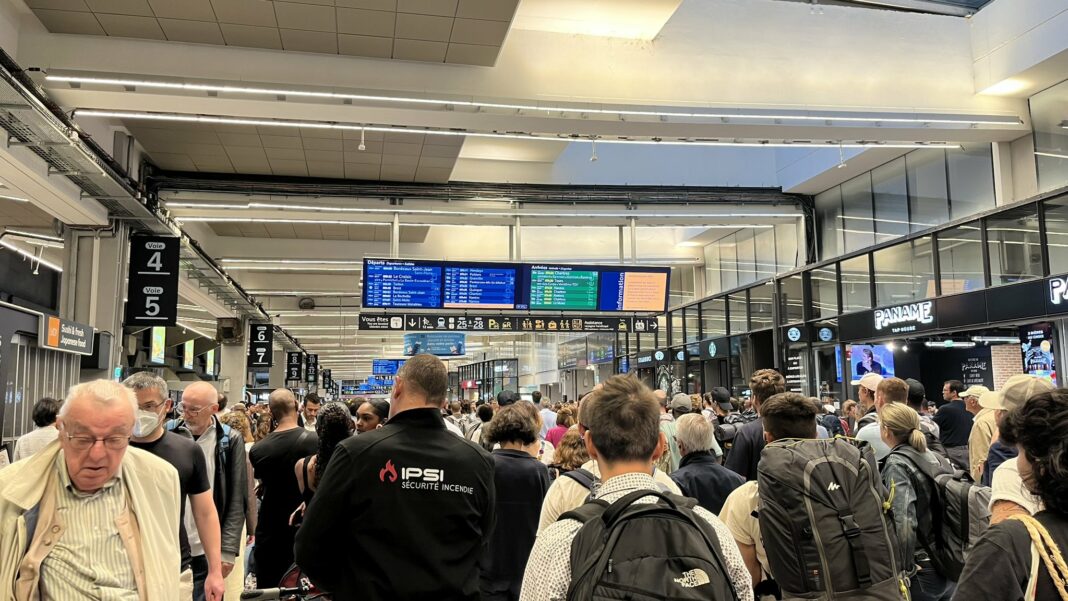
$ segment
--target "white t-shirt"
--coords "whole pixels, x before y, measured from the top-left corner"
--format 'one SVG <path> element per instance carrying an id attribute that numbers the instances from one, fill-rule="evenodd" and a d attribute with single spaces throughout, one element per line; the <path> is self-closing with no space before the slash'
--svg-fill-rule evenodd
<path id="1" fill-rule="evenodd" d="M 1029 491 L 1023 482 L 1019 472 L 1017 460 L 1013 458 L 1005 461 L 994 471 L 992 478 L 990 508 L 998 501 L 1009 501 L 1022 507 L 1032 515 L 1037 513 L 1043 509 L 1043 505 L 1040 499 Z"/>
<path id="2" fill-rule="evenodd" d="M 539 533 L 556 521 L 560 515 L 582 506 L 590 495 L 590 490 L 586 488 L 580 483 L 569 477 L 562 475 L 555 479 L 548 490 L 542 506 L 538 530 Z M 682 495 L 681 489 L 667 474 L 660 470 L 654 470 L 653 479 L 665 487 L 671 494 Z M 592 473 L 595 478 L 600 478 L 599 469 L 595 460 L 590 460 L 580 467 Z"/>
<path id="3" fill-rule="evenodd" d="M 210 427 L 195 441 L 204 455 L 207 468 L 209 486 L 214 487 L 215 460 L 216 423 L 214 419 Z M 186 503 L 186 509 L 184 517 L 186 530 L 192 557 L 203 556 L 205 553 L 196 525 L 191 503 L 187 498 Z"/>

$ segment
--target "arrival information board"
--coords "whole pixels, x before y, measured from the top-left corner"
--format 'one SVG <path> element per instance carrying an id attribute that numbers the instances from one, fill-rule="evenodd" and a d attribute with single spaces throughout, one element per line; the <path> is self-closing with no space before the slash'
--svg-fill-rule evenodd
<path id="1" fill-rule="evenodd" d="M 555 266 L 532 266 L 530 272 L 530 301 L 529 308 L 533 310 L 544 309 L 585 311 L 596 310 L 598 294 L 598 272 L 582 268 Z"/>

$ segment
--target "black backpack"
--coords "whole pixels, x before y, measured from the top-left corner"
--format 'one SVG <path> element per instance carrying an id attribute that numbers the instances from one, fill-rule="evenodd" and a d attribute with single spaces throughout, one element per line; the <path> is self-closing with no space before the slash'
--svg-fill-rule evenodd
<path id="1" fill-rule="evenodd" d="M 889 511 L 888 495 L 882 483 L 871 448 L 851 438 L 815 440 L 780 440 L 765 446 L 758 467 L 759 525 L 771 572 L 787 598 L 816 599 L 863 599 L 873 601 L 898 601 L 905 598 L 905 579 L 893 518 Z"/>
<path id="2" fill-rule="evenodd" d="M 633 491 L 610 505 L 602 500 L 594 500 L 573 511 L 563 514 L 560 519 L 572 519 L 583 523 L 572 544 L 570 558 L 572 581 L 567 594 L 569 601 L 587 601 L 633 599 L 657 599 L 717 601 L 738 599 L 715 530 L 694 512 L 695 500 L 649 490 Z M 634 503 L 639 499 L 650 496 L 660 497 L 656 503 Z"/>
<path id="3" fill-rule="evenodd" d="M 932 485 L 930 491 L 916 482 L 912 483 L 920 502 L 917 512 L 919 542 L 930 557 L 935 570 L 947 579 L 955 581 L 959 580 L 970 548 L 989 527 L 991 513 L 989 509 L 991 489 L 975 483 L 967 472 L 946 465 L 934 466 L 927 462 L 914 450 L 908 447 L 893 450 L 891 454 L 902 457 L 911 463 Z"/>

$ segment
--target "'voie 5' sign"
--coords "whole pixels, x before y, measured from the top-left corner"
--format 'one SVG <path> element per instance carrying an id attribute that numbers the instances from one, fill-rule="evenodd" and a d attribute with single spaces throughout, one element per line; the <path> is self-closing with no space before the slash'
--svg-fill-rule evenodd
<path id="1" fill-rule="evenodd" d="M 874 310 L 874 325 L 877 332 L 887 332 L 895 334 L 913 332 L 931 329 L 936 327 L 932 300 L 914 303 L 881 309 Z"/>

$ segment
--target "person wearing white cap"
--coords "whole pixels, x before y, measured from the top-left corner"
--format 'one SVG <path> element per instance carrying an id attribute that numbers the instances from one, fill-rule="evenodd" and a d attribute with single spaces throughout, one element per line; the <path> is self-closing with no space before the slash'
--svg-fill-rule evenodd
<path id="1" fill-rule="evenodd" d="M 983 464 L 987 455 L 996 425 L 994 410 L 981 407 L 980 400 L 982 396 L 991 392 L 987 387 L 980 385 L 971 385 L 961 396 L 965 403 L 966 410 L 975 416 L 968 441 L 969 457 L 969 471 L 975 481 L 981 479 Z"/>
<path id="2" fill-rule="evenodd" d="M 866 415 L 861 419 L 862 425 L 856 435 L 856 439 L 865 441 L 872 447 L 877 460 L 882 460 L 890 453 L 891 449 L 883 439 L 877 411 L 887 404 L 896 403 L 907 404 L 909 386 L 903 380 L 894 377 L 884 378 L 877 376 L 879 380 L 876 386 L 876 390 L 872 392 L 873 398 L 872 409 L 877 412 L 869 415 L 876 415 L 875 419 L 865 422 Z M 865 379 L 876 374 L 868 374 L 861 380 L 862 384 Z M 869 384 L 875 379 L 869 379 Z M 862 394 L 861 399 L 866 395 Z"/>
<path id="3" fill-rule="evenodd" d="M 1041 501 L 1025 487 L 1015 458 L 1018 453 L 1017 446 L 1000 442 L 1000 435 L 995 435 L 984 469 L 983 479 L 988 480 L 992 490 L 990 505 L 992 514 L 991 526 L 1015 514 L 1033 515 L 1041 509 Z M 980 402 L 983 407 L 993 411 L 999 428 L 1007 415 L 1023 406 L 1031 397 L 1054 390 L 1054 386 L 1047 380 L 1028 374 L 1020 374 L 1010 377 L 1000 391 L 981 396 Z"/>
<path id="4" fill-rule="evenodd" d="M 858 418 L 855 429 L 858 434 L 864 426 L 873 423 L 877 423 L 877 416 L 875 404 L 875 393 L 879 384 L 883 381 L 883 376 L 873 372 L 867 372 L 857 383 L 858 386 L 857 391 L 858 407 L 857 412 L 861 417 Z"/>

